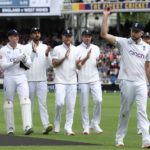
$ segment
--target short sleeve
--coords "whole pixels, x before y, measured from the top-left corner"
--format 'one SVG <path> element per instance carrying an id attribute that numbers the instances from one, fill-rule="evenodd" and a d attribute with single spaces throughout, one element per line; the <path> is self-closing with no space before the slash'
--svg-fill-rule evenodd
<path id="1" fill-rule="evenodd" d="M 116 37 L 116 42 L 115 46 L 121 51 L 122 51 L 124 46 L 126 45 L 126 40 L 128 39 L 120 37 Z"/>

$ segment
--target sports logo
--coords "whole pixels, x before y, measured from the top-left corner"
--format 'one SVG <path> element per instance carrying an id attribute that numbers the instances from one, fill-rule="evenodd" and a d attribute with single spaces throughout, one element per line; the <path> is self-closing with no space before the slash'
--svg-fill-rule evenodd
<path id="1" fill-rule="evenodd" d="M 129 51 L 130 54 L 142 59 L 146 58 L 145 57 L 144 54 L 135 52 L 136 51 L 130 50 Z"/>

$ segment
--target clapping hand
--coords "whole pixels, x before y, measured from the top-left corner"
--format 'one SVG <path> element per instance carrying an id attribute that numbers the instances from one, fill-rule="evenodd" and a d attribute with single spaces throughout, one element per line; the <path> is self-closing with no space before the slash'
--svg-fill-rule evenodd
<path id="1" fill-rule="evenodd" d="M 37 47 L 35 43 L 33 41 L 32 43 L 32 50 L 35 54 L 36 52 L 36 47 Z"/>
<path id="2" fill-rule="evenodd" d="M 65 58 L 66 60 L 68 58 L 70 53 L 70 49 L 66 51 Z"/>
<path id="3" fill-rule="evenodd" d="M 21 61 L 25 61 L 24 62 L 26 61 L 26 56 L 23 54 L 13 59 L 13 63 L 17 64 L 18 63 Z"/>
<path id="4" fill-rule="evenodd" d="M 24 63 L 26 63 L 27 59 L 25 54 L 24 53 L 21 61 Z"/>
<path id="5" fill-rule="evenodd" d="M 51 49 L 51 46 L 47 46 L 47 48 L 45 54 L 47 57 Z"/>
<path id="6" fill-rule="evenodd" d="M 91 49 L 90 49 L 87 54 L 86 58 L 88 59 L 90 57 L 91 53 Z"/>
<path id="7" fill-rule="evenodd" d="M 79 59 L 78 58 L 76 65 L 77 63 L 77 69 L 79 69 L 80 70 L 82 66 L 82 61 L 80 56 Z"/>

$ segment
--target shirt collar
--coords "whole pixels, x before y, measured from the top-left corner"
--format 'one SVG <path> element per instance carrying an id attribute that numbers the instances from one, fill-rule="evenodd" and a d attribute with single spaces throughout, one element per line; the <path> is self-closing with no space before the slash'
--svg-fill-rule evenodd
<path id="1" fill-rule="evenodd" d="M 90 48 L 91 44 L 87 45 L 83 42 L 82 41 L 82 46 L 86 48 L 86 49 Z"/>
<path id="2" fill-rule="evenodd" d="M 40 41 L 39 41 L 38 45 L 39 45 L 44 42 Z M 31 44 L 35 42 L 32 40 L 28 43 L 32 43 Z"/>
<path id="3" fill-rule="evenodd" d="M 8 43 L 7 42 L 7 46 L 9 49 L 13 49 L 13 47 Z M 17 49 L 19 48 L 19 44 L 16 44 L 18 45 L 14 48 Z"/>
<path id="4" fill-rule="evenodd" d="M 132 40 L 131 36 L 128 40 L 129 45 L 130 44 L 133 44 L 142 45 L 143 43 L 142 37 L 138 43 L 137 43 L 133 40 Z"/>
<path id="5" fill-rule="evenodd" d="M 63 44 L 64 48 L 68 50 L 71 48 L 71 43 L 69 46 L 64 43 Z"/>

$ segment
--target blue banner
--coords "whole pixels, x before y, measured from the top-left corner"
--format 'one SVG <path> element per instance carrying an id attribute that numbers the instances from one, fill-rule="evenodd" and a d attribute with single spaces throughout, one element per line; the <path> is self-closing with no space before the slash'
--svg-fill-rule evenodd
<path id="1" fill-rule="evenodd" d="M 6 6 L 11 7 L 9 6 L 14 7 L 27 6 L 29 6 L 29 0 L 0 0 L 0 7 L 8 7 Z"/>

